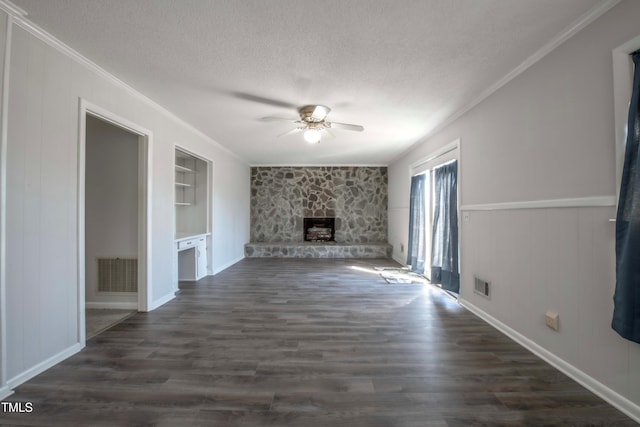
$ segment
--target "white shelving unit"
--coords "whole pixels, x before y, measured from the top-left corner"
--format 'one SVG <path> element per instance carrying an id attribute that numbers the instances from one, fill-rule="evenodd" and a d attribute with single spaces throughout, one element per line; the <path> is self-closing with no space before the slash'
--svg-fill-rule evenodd
<path id="1" fill-rule="evenodd" d="M 176 281 L 176 290 L 178 281 L 196 281 L 205 276 L 208 270 L 208 247 L 211 239 L 209 222 L 210 210 L 210 197 L 211 162 L 181 149 L 175 148 L 175 202 L 176 226 L 175 245 L 176 255 L 175 259 Z"/>
<path id="2" fill-rule="evenodd" d="M 196 159 L 183 152 L 176 150 L 175 178 L 176 194 L 175 206 L 189 206 L 196 203 L 196 172 L 195 168 L 196 164 Z"/>

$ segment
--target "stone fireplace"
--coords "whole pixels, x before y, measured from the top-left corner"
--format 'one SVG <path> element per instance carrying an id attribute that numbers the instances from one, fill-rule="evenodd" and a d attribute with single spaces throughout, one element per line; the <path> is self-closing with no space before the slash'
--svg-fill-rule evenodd
<path id="1" fill-rule="evenodd" d="M 246 256 L 344 257 L 372 255 L 386 257 L 390 246 L 387 242 L 387 167 L 330 167 L 251 167 L 251 215 L 250 242 L 246 247 Z M 310 235 L 309 228 L 315 228 Z M 332 219 L 325 224 L 324 219 Z"/>

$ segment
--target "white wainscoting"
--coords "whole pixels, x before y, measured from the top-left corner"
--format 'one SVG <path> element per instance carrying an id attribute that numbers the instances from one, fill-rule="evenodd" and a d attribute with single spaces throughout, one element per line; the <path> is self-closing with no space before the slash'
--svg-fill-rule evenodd
<path id="1" fill-rule="evenodd" d="M 461 302 L 472 311 L 597 394 L 635 419 L 640 420 L 640 393 L 640 345 L 620 338 L 611 328 L 615 282 L 615 223 L 609 220 L 615 216 L 615 206 L 611 205 L 611 198 L 589 198 L 597 206 L 589 206 L 585 198 L 576 207 L 575 200 L 540 204 L 532 203 L 474 207 L 464 206 L 470 220 L 461 222 Z M 489 299 L 473 294 L 473 279 L 476 275 L 491 283 L 491 294 Z M 559 314 L 561 328 L 557 332 L 546 327 L 543 316 L 548 309 Z"/>

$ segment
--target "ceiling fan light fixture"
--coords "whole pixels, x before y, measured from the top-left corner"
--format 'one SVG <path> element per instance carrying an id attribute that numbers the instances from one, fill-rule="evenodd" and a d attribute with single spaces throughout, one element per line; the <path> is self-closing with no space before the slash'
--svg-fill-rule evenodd
<path id="1" fill-rule="evenodd" d="M 262 119 L 266 121 L 291 121 L 299 126 L 278 136 L 285 136 L 302 131 L 304 139 L 309 143 L 317 145 L 323 137 L 332 138 L 336 138 L 329 130 L 333 128 L 352 131 L 363 131 L 364 127 L 359 125 L 326 121 L 326 117 L 331 110 L 327 105 L 305 105 L 299 108 L 298 111 L 300 118 L 299 120 L 286 118 L 275 116 L 269 116 Z"/>
<path id="2" fill-rule="evenodd" d="M 312 144 L 314 144 L 319 143 L 321 138 L 321 134 L 319 130 L 315 129 L 306 129 L 304 133 L 304 139 L 308 142 Z"/>

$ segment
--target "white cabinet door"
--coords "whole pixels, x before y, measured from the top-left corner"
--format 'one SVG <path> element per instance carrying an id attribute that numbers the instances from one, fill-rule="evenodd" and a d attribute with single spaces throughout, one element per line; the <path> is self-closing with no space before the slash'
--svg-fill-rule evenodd
<path id="1" fill-rule="evenodd" d="M 196 274 L 197 280 L 207 275 L 207 250 L 206 243 L 201 243 L 196 248 L 197 266 L 197 270 Z"/>
<path id="2" fill-rule="evenodd" d="M 178 273 L 180 281 L 192 281 L 197 280 L 197 246 L 189 249 L 178 250 Z"/>

